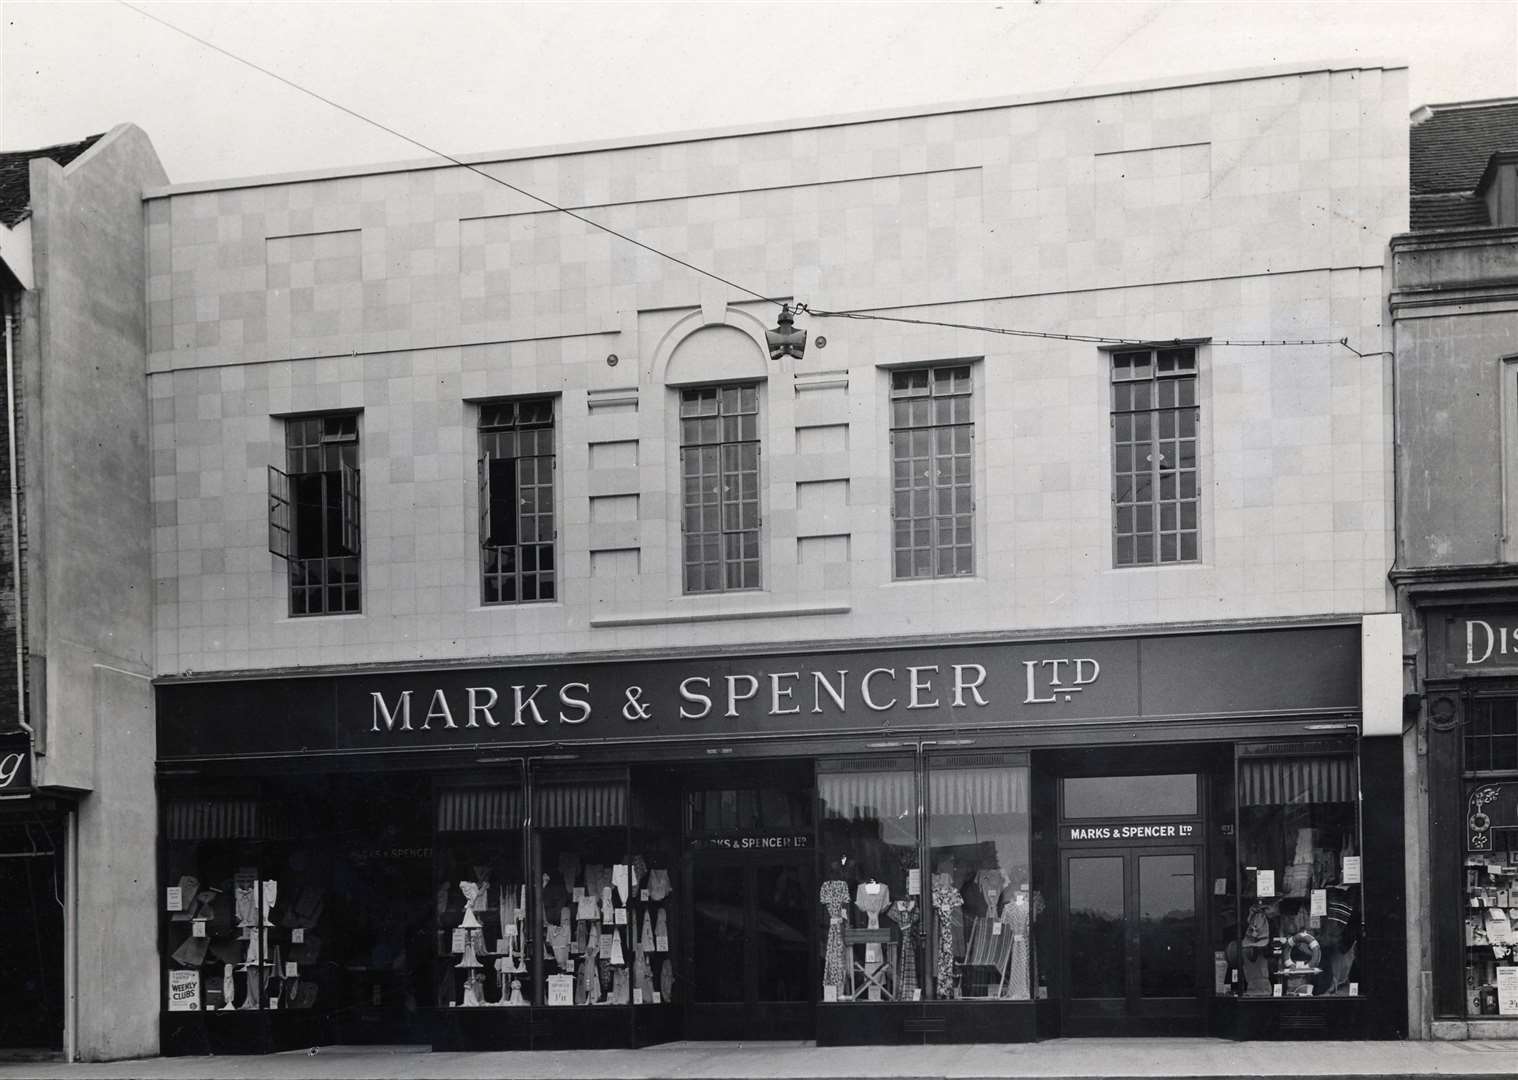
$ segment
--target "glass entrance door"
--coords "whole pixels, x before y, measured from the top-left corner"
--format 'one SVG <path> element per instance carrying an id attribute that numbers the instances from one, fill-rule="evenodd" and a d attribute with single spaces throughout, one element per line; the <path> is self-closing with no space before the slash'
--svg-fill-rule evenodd
<path id="1" fill-rule="evenodd" d="M 690 906 L 687 941 L 688 968 L 693 982 L 690 1006 L 686 1010 L 687 1037 L 703 1039 L 747 1038 L 762 1039 L 808 1039 L 812 1032 L 812 910 L 816 892 L 811 858 L 699 852 L 687 857 Z"/>
<path id="2" fill-rule="evenodd" d="M 1177 1034 L 1202 1030 L 1202 994 L 1205 986 L 1200 937 L 1200 848 L 1143 848 L 1066 851 L 1063 856 L 1063 905 L 1064 969 L 1062 1013 L 1064 1034 Z"/>

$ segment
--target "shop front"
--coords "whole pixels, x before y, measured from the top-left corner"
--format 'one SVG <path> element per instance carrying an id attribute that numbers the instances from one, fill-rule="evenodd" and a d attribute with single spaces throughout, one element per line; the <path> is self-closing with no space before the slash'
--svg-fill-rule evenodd
<path id="1" fill-rule="evenodd" d="M 1477 599 L 1447 595 L 1430 597 L 1418 608 L 1424 631 L 1422 704 L 1426 720 L 1428 823 L 1434 1022 L 1464 1022 L 1470 1035 L 1509 1035 L 1518 1030 L 1518 802 L 1518 604 L 1492 602 L 1492 592 Z"/>
<path id="2" fill-rule="evenodd" d="M 1359 624 L 1227 632 L 467 668 L 165 683 L 158 688 L 164 1052 L 260 1051 L 326 1042 L 409 1041 L 453 1049 L 640 1046 L 677 1039 L 816 1039 L 820 1044 L 1001 1041 L 1084 1034 L 1214 1033 L 1238 1037 L 1397 1037 L 1405 1034 L 1400 811 L 1363 816 L 1362 805 L 1401 808 L 1401 762 L 1396 740 L 1361 738 Z"/>
<path id="3" fill-rule="evenodd" d="M 0 1058 L 62 1053 L 65 1043 L 65 906 L 69 888 L 66 874 L 71 805 L 34 790 L 32 737 L 28 731 L 0 731 L 0 909 L 6 913 L 5 928 L 0 938 L 0 1024 Z"/>

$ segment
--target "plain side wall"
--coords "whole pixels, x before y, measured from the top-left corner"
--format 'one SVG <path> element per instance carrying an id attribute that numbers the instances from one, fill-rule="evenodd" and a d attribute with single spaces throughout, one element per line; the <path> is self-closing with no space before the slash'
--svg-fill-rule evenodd
<path id="1" fill-rule="evenodd" d="M 123 124 L 65 169 L 44 158 L 32 162 L 37 351 L 28 356 L 27 486 L 31 679 L 44 681 L 45 693 L 33 695 L 36 722 L 46 727 L 46 753 L 38 756 L 39 785 L 80 791 L 73 924 L 77 939 L 75 1046 L 84 1060 L 149 1055 L 157 1050 L 154 743 L 152 729 L 150 528 L 148 486 L 143 190 L 166 179 L 148 137 L 136 127 Z"/>

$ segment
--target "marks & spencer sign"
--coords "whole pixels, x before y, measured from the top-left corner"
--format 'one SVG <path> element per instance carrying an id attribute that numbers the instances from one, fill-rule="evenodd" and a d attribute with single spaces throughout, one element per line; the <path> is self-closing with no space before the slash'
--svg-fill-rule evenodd
<path id="1" fill-rule="evenodd" d="M 547 744 L 582 740 L 709 739 L 732 735 L 858 734 L 1272 712 L 1358 707 L 1359 637 L 1355 627 L 1323 627 L 1245 633 L 1001 643 L 774 655 L 508 666 L 161 685 L 158 689 L 159 751 L 162 759 L 231 755 Z"/>
<path id="2" fill-rule="evenodd" d="M 1198 841 L 1202 834 L 1198 822 L 1121 821 L 1117 822 L 1100 822 L 1066 825 L 1061 828 L 1060 841 L 1066 843 L 1094 843 L 1117 844 L 1146 843 L 1188 843 Z"/>

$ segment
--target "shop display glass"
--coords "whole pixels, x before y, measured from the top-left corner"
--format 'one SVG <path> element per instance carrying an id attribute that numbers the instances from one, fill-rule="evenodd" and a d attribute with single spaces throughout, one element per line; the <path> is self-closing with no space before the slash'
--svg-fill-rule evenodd
<path id="1" fill-rule="evenodd" d="M 283 1009 L 310 1010 L 323 1000 L 325 975 L 321 962 L 327 902 L 331 890 L 330 865 L 290 841 L 292 807 L 250 794 L 246 795 L 169 798 L 164 806 L 166 871 L 164 900 L 167 1011 L 219 1013 Z"/>
<path id="2" fill-rule="evenodd" d="M 1473 1016 L 1518 1016 L 1518 881 L 1518 780 L 1481 782 L 1469 781 L 1466 786 L 1465 920 L 1464 935 L 1467 1015 Z"/>
<path id="3" fill-rule="evenodd" d="M 438 947 L 435 952 L 438 1007 L 449 1008 L 511 1007 L 532 1004 L 534 988 L 529 966 L 533 936 L 527 908 L 528 894 L 523 852 L 524 797 L 520 784 L 440 788 L 436 795 L 436 826 L 434 856 Z"/>
<path id="4" fill-rule="evenodd" d="M 1238 750 L 1237 795 L 1240 910 L 1239 932 L 1225 959 L 1239 967 L 1227 975 L 1236 992 L 1246 998 L 1357 995 L 1361 992 L 1356 954 L 1362 927 L 1361 874 L 1357 764 L 1353 753 L 1242 745 Z"/>
<path id="5" fill-rule="evenodd" d="M 1036 984 L 1032 925 L 1042 915 L 1043 899 L 1032 889 L 1030 863 L 1029 770 L 1021 756 L 977 755 L 960 758 L 928 759 L 927 786 L 929 864 L 932 872 L 929 885 L 925 967 L 936 999 L 981 999 L 1030 1000 L 1030 988 Z"/>
<path id="6" fill-rule="evenodd" d="M 1464 942 L 1466 1014 L 1470 1016 L 1518 1016 L 1518 890 L 1518 759 L 1518 698 L 1484 697 L 1473 700 L 1463 739 L 1465 782 L 1464 859 Z"/>
<path id="7" fill-rule="evenodd" d="M 634 769 L 631 781 L 630 875 L 637 878 L 630 917 L 637 931 L 633 943 L 633 1004 L 647 1006 L 678 1003 L 683 980 L 678 961 L 680 921 L 682 916 L 679 892 L 679 842 L 681 826 L 680 786 L 674 774 L 664 769 Z"/>
<path id="8" fill-rule="evenodd" d="M 917 774 L 911 757 L 892 760 L 825 760 L 818 763 L 817 781 L 821 811 L 820 833 L 822 877 L 818 900 L 822 921 L 822 985 L 821 1002 L 919 1000 L 922 996 L 922 907 L 919 847 Z"/>
<path id="9" fill-rule="evenodd" d="M 675 880 L 667 851 L 650 853 L 630 849 L 627 775 L 589 774 L 576 778 L 558 776 L 535 783 L 534 813 L 539 921 L 542 929 L 540 1003 L 551 1006 L 658 1004 L 677 995 L 672 947 Z"/>

